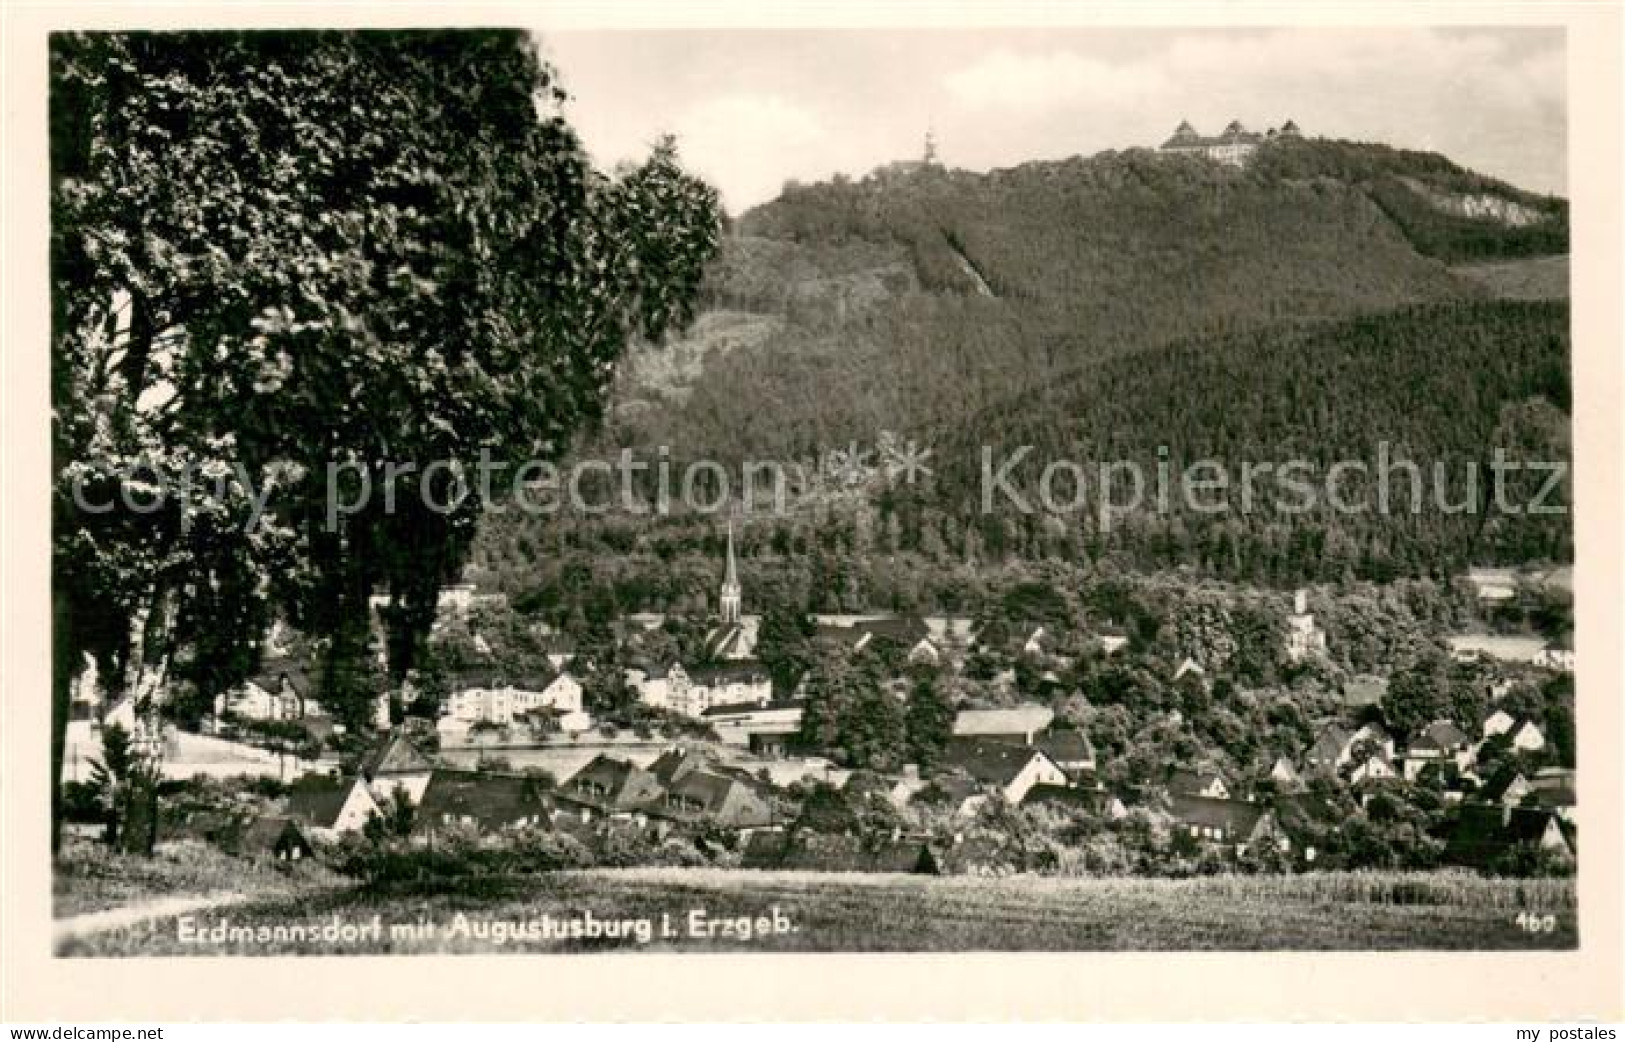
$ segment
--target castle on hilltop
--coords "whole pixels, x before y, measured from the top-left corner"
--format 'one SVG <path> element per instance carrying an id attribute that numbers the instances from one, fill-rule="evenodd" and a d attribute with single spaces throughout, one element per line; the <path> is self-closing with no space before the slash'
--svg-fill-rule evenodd
<path id="1" fill-rule="evenodd" d="M 1260 145 L 1280 139 L 1302 137 L 1298 124 L 1289 119 L 1279 129 L 1271 128 L 1263 133 L 1247 131 L 1239 121 L 1232 121 L 1218 136 L 1208 137 L 1198 134 L 1188 121 L 1182 121 L 1169 139 L 1160 146 L 1159 151 L 1166 153 L 1199 155 L 1216 161 L 1233 165 L 1242 165 Z"/>

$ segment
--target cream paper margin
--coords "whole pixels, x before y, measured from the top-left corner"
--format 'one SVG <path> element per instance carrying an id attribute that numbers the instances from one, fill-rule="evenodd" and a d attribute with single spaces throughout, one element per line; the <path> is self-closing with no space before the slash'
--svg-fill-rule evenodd
<path id="1" fill-rule="evenodd" d="M 330 1 L 269 4 L 18 5 L 6 10 L 4 26 L 4 313 L 0 549 L 0 1021 L 29 1022 L 252 1020 L 1055 1020 L 1620 1020 L 1625 1013 L 1621 949 L 1621 637 L 1620 10 L 1616 3 L 1269 4 L 942 3 L 788 4 L 634 2 L 370 6 Z M 524 20 L 569 28 L 832 28 L 1022 26 L 1522 25 L 1567 27 L 1574 345 L 1579 693 L 1580 949 L 1561 953 L 1179 953 L 524 955 L 409 957 L 60 959 L 52 957 L 48 805 L 49 642 L 48 225 L 45 33 L 64 28 L 502 25 Z"/>

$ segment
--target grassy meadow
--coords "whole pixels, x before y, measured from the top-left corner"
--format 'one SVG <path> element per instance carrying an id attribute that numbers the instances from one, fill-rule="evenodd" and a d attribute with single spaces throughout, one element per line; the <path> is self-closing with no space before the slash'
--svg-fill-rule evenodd
<path id="1" fill-rule="evenodd" d="M 62 941 L 60 955 L 216 955 L 537 952 L 602 950 L 955 951 L 1567 949 L 1578 945 L 1573 880 L 1497 880 L 1456 873 L 1333 873 L 1283 877 L 1225 876 L 1190 879 L 949 878 L 696 869 L 586 870 L 527 878 L 479 879 L 433 893 L 345 891 L 276 897 L 191 916 L 186 929 L 241 928 L 239 936 L 184 940 L 181 921 L 175 917 Z M 535 931 L 584 923 L 589 915 L 594 923 L 629 922 L 623 936 L 573 937 Z M 640 939 L 632 929 L 641 921 L 648 933 Z"/>
<path id="2" fill-rule="evenodd" d="M 114 853 L 98 842 L 69 838 L 53 866 L 53 915 L 59 919 L 138 905 L 150 901 L 227 894 L 252 894 L 258 899 L 291 899 L 314 887 L 332 887 L 342 881 L 313 859 L 295 866 L 233 857 L 202 841 L 184 840 L 160 845 L 152 858 Z"/>

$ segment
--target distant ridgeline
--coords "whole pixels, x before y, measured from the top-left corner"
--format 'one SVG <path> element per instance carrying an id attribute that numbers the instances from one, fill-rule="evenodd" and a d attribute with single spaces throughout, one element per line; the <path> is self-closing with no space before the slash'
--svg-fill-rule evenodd
<path id="1" fill-rule="evenodd" d="M 704 312 L 682 338 L 636 350 L 621 369 L 614 408 L 590 454 L 670 446 L 673 460 L 799 460 L 891 431 L 934 445 L 933 478 L 910 489 L 873 489 L 864 506 L 834 523 L 799 515 L 782 523 L 784 551 L 850 554 L 896 553 L 946 563 L 1014 557 L 1107 560 L 1132 568 L 1188 564 L 1217 577 L 1290 583 L 1319 578 L 1444 573 L 1466 564 L 1569 555 L 1570 517 L 1353 516 L 1141 517 L 1104 536 L 1066 518 L 980 513 L 974 491 L 980 444 L 1005 452 L 1025 443 L 1080 462 L 1154 458 L 1160 445 L 1177 461 L 1374 460 L 1379 441 L 1420 465 L 1486 463 L 1500 440 L 1525 458 L 1568 458 L 1569 310 L 1561 278 L 1547 300 L 1502 300 L 1473 270 L 1559 265 L 1568 248 L 1568 205 L 1469 171 L 1436 154 L 1304 137 L 1289 123 L 1270 136 L 1234 126 L 1214 139 L 1183 128 L 1162 145 L 973 174 L 930 161 L 893 165 L 863 179 L 799 186 L 738 218 L 706 280 Z M 570 538 L 587 555 L 600 534 L 623 550 L 659 543 L 669 563 L 712 526 L 615 518 L 572 526 Z M 505 520 L 486 543 L 489 560 L 519 565 L 523 521 Z M 775 523 L 757 520 L 751 537 L 768 539 Z"/>

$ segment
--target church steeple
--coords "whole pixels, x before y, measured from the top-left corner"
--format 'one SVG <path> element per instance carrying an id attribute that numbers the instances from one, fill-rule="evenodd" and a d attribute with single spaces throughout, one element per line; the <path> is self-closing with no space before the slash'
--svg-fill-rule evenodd
<path id="1" fill-rule="evenodd" d="M 732 523 L 730 519 L 728 524 L 726 569 L 721 589 L 720 604 L 721 619 L 724 625 L 738 624 L 740 617 L 742 592 L 737 573 Z"/>

